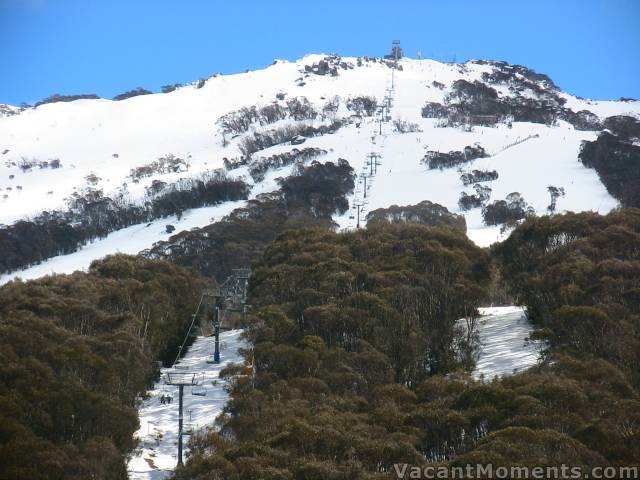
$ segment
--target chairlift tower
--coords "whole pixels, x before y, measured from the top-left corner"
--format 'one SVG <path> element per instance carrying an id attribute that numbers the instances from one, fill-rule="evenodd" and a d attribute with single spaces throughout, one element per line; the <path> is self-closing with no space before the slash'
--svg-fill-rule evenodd
<path id="1" fill-rule="evenodd" d="M 178 429 L 178 453 L 177 466 L 183 466 L 183 435 L 189 435 L 189 432 L 183 432 L 183 395 L 185 386 L 201 386 L 204 381 L 204 374 L 202 373 L 183 371 L 175 371 L 165 373 L 165 384 L 168 385 L 178 386 L 179 392 L 179 406 Z"/>
<path id="2" fill-rule="evenodd" d="M 368 178 L 366 174 L 362 174 L 361 177 L 364 183 L 364 189 L 363 187 L 364 197 L 366 200 L 367 196 L 367 178 Z"/>
<path id="3" fill-rule="evenodd" d="M 360 214 L 363 208 L 364 208 L 364 204 L 357 203 L 353 205 L 356 207 L 357 215 L 357 221 L 356 228 L 359 229 L 360 229 Z"/>
<path id="4" fill-rule="evenodd" d="M 220 363 L 220 344 L 219 340 L 220 332 L 220 297 L 216 297 L 216 302 L 214 306 L 214 316 L 213 320 L 214 336 L 214 355 L 213 362 L 217 364 Z"/>
<path id="5" fill-rule="evenodd" d="M 376 152 L 372 152 L 366 156 L 369 160 L 369 163 L 371 171 L 371 175 L 373 175 L 377 173 L 377 166 L 381 164 L 377 160 L 382 156 Z"/>
<path id="6" fill-rule="evenodd" d="M 395 86 L 395 82 L 394 75 L 398 65 L 398 61 L 402 51 L 400 45 L 400 41 L 398 40 L 393 40 L 392 45 L 392 52 L 394 63 L 392 70 L 392 82 L 391 87 L 393 90 Z"/>

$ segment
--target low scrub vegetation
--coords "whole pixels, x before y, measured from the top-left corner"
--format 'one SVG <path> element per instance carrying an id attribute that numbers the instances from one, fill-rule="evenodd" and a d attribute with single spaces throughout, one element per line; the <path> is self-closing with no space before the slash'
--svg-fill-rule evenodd
<path id="1" fill-rule="evenodd" d="M 270 147 L 292 141 L 297 137 L 311 137 L 334 133 L 344 125 L 341 120 L 335 120 L 329 124 L 316 126 L 304 123 L 288 125 L 262 132 L 256 132 L 244 137 L 240 140 L 239 147 L 240 151 L 245 158 L 249 158 L 253 154 Z"/>
<path id="2" fill-rule="evenodd" d="M 468 186 L 472 184 L 497 180 L 499 176 L 497 171 L 493 170 L 492 171 L 486 170 L 474 170 L 471 172 L 462 174 L 460 178 L 464 185 L 464 186 Z"/>
<path id="3" fill-rule="evenodd" d="M 477 144 L 473 146 L 467 146 L 461 151 L 451 151 L 447 153 L 435 151 L 427 151 L 421 162 L 427 165 L 429 169 L 437 169 L 452 168 L 459 165 L 470 162 L 478 158 L 484 158 L 489 156 L 484 149 L 484 148 Z"/>
<path id="4" fill-rule="evenodd" d="M 190 166 L 189 162 L 172 154 L 159 158 L 154 162 L 131 169 L 129 176 L 136 183 L 140 181 L 140 179 L 158 174 L 176 173 L 180 173 L 188 171 Z"/>
<path id="5" fill-rule="evenodd" d="M 449 227 L 466 234 L 466 223 L 464 216 L 451 213 L 446 207 L 428 201 L 424 201 L 415 205 L 405 206 L 400 206 L 394 205 L 388 208 L 382 208 L 371 211 L 366 218 L 368 226 L 379 224 L 417 224 L 431 226 Z"/>
<path id="6" fill-rule="evenodd" d="M 273 155 L 269 157 L 262 157 L 251 162 L 249 166 L 249 172 L 255 183 L 263 181 L 266 174 L 270 170 L 277 169 L 294 164 L 303 164 L 326 154 L 326 150 L 315 148 L 307 148 L 300 150 L 294 147 L 291 151 Z"/>
<path id="7" fill-rule="evenodd" d="M 482 80 L 469 81 L 461 79 L 454 82 L 450 93 L 445 97 L 444 104 L 433 102 L 427 102 L 422 109 L 422 116 L 426 118 L 435 118 L 443 120 L 443 126 L 491 126 L 497 123 L 528 122 L 552 125 L 558 120 L 564 120 L 572 124 L 576 129 L 595 131 L 602 129 L 602 124 L 597 116 L 586 110 L 575 112 L 565 107 L 566 100 L 559 95 L 559 90 L 549 77 L 518 65 L 510 65 L 504 62 L 490 62 L 495 71 L 483 73 Z M 510 95 L 500 97 L 497 90 L 490 85 L 508 86 Z"/>
<path id="8" fill-rule="evenodd" d="M 281 120 L 289 118 L 296 121 L 311 120 L 315 119 L 319 114 L 306 97 L 295 97 L 284 101 L 284 96 L 282 102 L 276 101 L 271 104 L 260 107 L 255 106 L 245 107 L 228 113 L 219 118 L 217 123 L 222 129 L 225 134 L 238 135 L 246 132 L 254 125 L 269 125 Z"/>
<path id="9" fill-rule="evenodd" d="M 348 209 L 347 194 L 354 190 L 354 171 L 344 159 L 335 164 L 331 162 L 323 163 L 314 162 L 308 166 L 302 166 L 293 176 L 279 180 L 279 191 L 262 195 L 248 202 L 246 207 L 237 209 L 221 220 L 205 227 L 181 232 L 164 242 L 159 242 L 143 254 L 150 257 L 163 259 L 194 268 L 204 275 L 222 281 L 236 268 L 245 267 L 255 261 L 264 249 L 279 235 L 286 231 L 308 227 L 330 229 L 335 226 L 331 218 L 334 213 L 345 213 Z"/>
<path id="10" fill-rule="evenodd" d="M 351 111 L 360 116 L 365 116 L 369 117 L 374 115 L 378 108 L 378 104 L 376 98 L 371 96 L 357 96 L 348 99 L 346 103 L 347 109 Z"/>
<path id="11" fill-rule="evenodd" d="M 54 94 L 36 103 L 34 106 L 35 107 L 46 104 L 62 102 L 71 102 L 76 100 L 87 99 L 99 99 L 100 97 L 95 94 L 89 94 L 67 95 Z"/>
<path id="12" fill-rule="evenodd" d="M 247 198 L 249 187 L 241 180 L 231 179 L 220 173 L 210 173 L 197 178 L 184 179 L 173 184 L 155 183 L 148 190 L 148 194 L 140 203 L 131 203 L 125 191 L 113 198 L 105 196 L 102 191 L 91 187 L 81 193 L 77 193 L 68 200 L 68 211 L 46 211 L 31 219 L 18 221 L 11 225 L 0 228 L 0 251 L 4 252 L 0 259 L 0 272 L 8 272 L 35 264 L 53 256 L 72 253 L 87 242 L 98 238 L 102 238 L 111 232 L 132 225 L 171 215 L 179 215 L 187 209 L 216 204 L 226 201 Z"/>
<path id="13" fill-rule="evenodd" d="M 483 207 L 482 214 L 483 220 L 486 225 L 495 225 L 513 223 L 523 219 L 528 216 L 535 215 L 532 207 L 528 206 L 524 198 L 517 192 L 508 194 L 505 200 L 498 200 Z"/>
<path id="14" fill-rule="evenodd" d="M 143 95 L 148 95 L 154 93 L 141 87 L 137 88 L 117 95 L 113 98 L 113 100 L 118 101 L 124 100 L 130 98 Z"/>
<path id="15" fill-rule="evenodd" d="M 53 169 L 57 169 L 63 167 L 59 159 L 40 160 L 33 158 L 29 159 L 23 156 L 20 161 L 18 161 L 16 165 L 24 172 L 30 171 L 36 167 L 40 169 L 45 169 L 49 168 Z"/>
<path id="16" fill-rule="evenodd" d="M 420 128 L 418 124 L 400 119 L 397 119 L 393 121 L 394 130 L 399 133 L 410 133 L 421 132 Z"/>

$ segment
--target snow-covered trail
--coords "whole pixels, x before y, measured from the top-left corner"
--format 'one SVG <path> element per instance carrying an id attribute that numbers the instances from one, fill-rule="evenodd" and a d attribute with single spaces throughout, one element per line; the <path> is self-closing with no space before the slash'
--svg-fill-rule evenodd
<path id="1" fill-rule="evenodd" d="M 365 134 L 360 136 L 357 143 L 359 150 L 349 161 L 358 176 L 354 190 L 351 195 L 347 195 L 350 209 L 342 215 L 334 215 L 333 219 L 338 225 L 341 230 L 350 230 L 366 226 L 372 194 L 378 173 L 378 167 L 381 167 L 380 173 L 384 173 L 384 154 L 387 140 L 393 129 L 391 121 L 380 122 L 385 108 L 372 118 L 363 119 Z M 382 100 L 382 105 L 388 101 L 389 109 L 385 114 L 388 119 L 392 119 L 395 94 L 390 73 L 385 80 L 385 89 L 386 95 Z"/>
<path id="2" fill-rule="evenodd" d="M 140 428 L 133 435 L 140 440 L 139 446 L 132 454 L 127 467 L 130 480 L 160 480 L 166 478 L 171 474 L 177 463 L 178 400 L 178 387 L 164 385 L 164 374 L 186 368 L 190 372 L 198 372 L 204 374 L 205 396 L 193 395 L 191 387 L 184 387 L 184 406 L 183 417 L 186 428 L 200 429 L 211 426 L 226 404 L 229 395 L 225 389 L 226 382 L 218 380 L 220 371 L 230 363 L 239 363 L 244 360 L 239 350 L 245 346 L 241 329 L 220 333 L 221 364 L 210 364 L 206 361 L 208 356 L 212 355 L 214 348 L 214 337 L 198 337 L 187 353 L 176 365 L 173 369 L 162 369 L 161 378 L 148 393 L 150 397 L 139 406 Z M 160 403 L 163 395 L 169 395 L 173 399 L 171 403 Z M 183 439 L 186 448 L 188 437 Z M 194 392 L 203 393 L 198 387 Z"/>
<path id="3" fill-rule="evenodd" d="M 480 343 L 479 356 L 473 376 L 489 380 L 496 376 L 515 373 L 526 369 L 536 364 L 539 358 L 541 343 L 527 340 L 533 327 L 526 317 L 522 307 L 508 306 L 506 307 L 479 308 L 482 317 L 478 320 L 478 331 Z"/>

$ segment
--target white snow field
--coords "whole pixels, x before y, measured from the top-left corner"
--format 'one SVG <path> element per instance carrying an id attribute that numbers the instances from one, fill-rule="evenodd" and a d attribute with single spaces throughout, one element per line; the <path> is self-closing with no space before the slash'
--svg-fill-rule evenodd
<path id="1" fill-rule="evenodd" d="M 339 76 L 307 74 L 304 67 L 321 61 L 326 55 L 309 55 L 295 62 L 278 61 L 265 69 L 232 75 L 219 75 L 208 79 L 200 89 L 191 84 L 166 94 L 144 95 L 121 101 L 100 99 L 48 104 L 0 118 L 0 224 L 8 224 L 50 209 L 65 209 L 66 198 L 91 186 L 86 177 L 95 175 L 93 188 L 112 196 L 124 192 L 132 200 L 140 199 L 154 180 L 172 182 L 223 167 L 223 158 L 239 158 L 242 135 L 224 144 L 218 120 L 224 114 L 244 107 L 269 105 L 284 93 L 286 99 L 305 96 L 318 111 L 333 96 L 342 98 L 335 118 L 350 119 L 354 114 L 345 107 L 347 99 L 364 95 L 373 96 L 381 103 L 391 87 L 391 68 L 378 62 L 364 62 L 358 67 L 356 57 L 340 59 L 352 68 L 338 70 Z M 562 120 L 556 127 L 524 122 L 492 127 L 474 127 L 472 131 L 437 127 L 437 120 L 421 118 L 421 109 L 426 101 L 442 102 L 456 79 L 477 80 L 495 67 L 476 63 L 446 64 L 431 60 L 402 59 L 396 75 L 390 117 L 418 124 L 419 132 L 401 134 L 394 131 L 393 122 L 383 123 L 381 136 L 376 117 L 352 122 L 332 134 L 307 139 L 301 147 L 283 143 L 252 155 L 253 160 L 298 148 L 315 147 L 328 151 L 318 161 L 348 160 L 357 174 L 367 168 L 367 155 L 373 151 L 382 154 L 376 177 L 369 179 L 366 202 L 362 214 L 378 208 L 430 200 L 466 217 L 469 238 L 483 247 L 501 239 L 499 227 L 485 227 L 482 222 L 480 208 L 461 213 L 457 203 L 462 191 L 473 192 L 460 181 L 460 174 L 475 169 L 496 169 L 500 178 L 488 184 L 493 190 L 489 201 L 504 199 L 507 194 L 518 191 L 537 214 L 545 214 L 550 200 L 547 186 L 563 187 L 567 195 L 557 200 L 557 211 L 594 211 L 605 213 L 617 206 L 617 201 L 608 194 L 594 170 L 585 168 L 577 159 L 581 141 L 595 139 L 598 132 L 578 131 Z M 46 260 L 40 265 L 0 276 L 0 284 L 17 276 L 27 279 L 51 273 L 66 273 L 87 268 L 92 260 L 114 252 L 134 253 L 168 237 L 163 226 L 171 222 L 179 230 L 203 226 L 233 210 L 232 204 L 187 211 L 180 222 L 174 218 L 158 219 L 150 225 L 133 226 L 96 241 L 73 254 Z M 421 162 L 426 150 L 458 151 L 477 142 L 493 155 L 465 165 L 460 169 L 428 170 Z M 601 118 L 618 114 L 640 116 L 640 102 L 587 101 L 562 92 L 570 109 L 591 111 Z M 189 165 L 188 171 L 154 174 L 133 183 L 129 171 L 171 154 L 186 160 Z M 241 177 L 254 187 L 249 198 L 277 189 L 276 177 L 290 175 L 291 167 L 268 172 L 265 180 L 255 185 L 244 166 L 227 172 L 230 177 Z M 24 161 L 48 161 L 59 158 L 62 168 L 19 168 Z M 342 229 L 355 228 L 354 209 L 334 219 Z M 263 126 L 255 123 L 248 132 L 268 130 L 297 122 L 289 119 Z M 365 203 L 363 185 L 358 183 L 356 191 L 349 198 L 350 204 Z M 305 122 L 316 126 L 330 123 L 330 117 Z M 501 96 L 512 95 L 505 87 L 496 87 Z M 503 148 L 533 135 L 539 135 L 507 149 Z M 443 88 L 432 85 L 437 80 Z"/>
<path id="2" fill-rule="evenodd" d="M 507 375 L 520 372 L 536 364 L 539 358 L 541 347 L 540 342 L 527 340 L 533 327 L 526 317 L 522 307 L 511 306 L 503 307 L 479 308 L 481 315 L 478 325 L 478 331 L 480 343 L 479 357 L 473 375 L 476 379 L 483 378 L 488 381 L 496 376 Z"/>
<path id="3" fill-rule="evenodd" d="M 133 436 L 140 441 L 139 447 L 131 454 L 127 468 L 130 480 L 160 480 L 166 478 L 171 474 L 177 463 L 178 401 L 178 387 L 164 384 L 164 374 L 173 371 L 185 371 L 203 373 L 206 395 L 192 395 L 192 387 L 184 387 L 184 397 L 183 417 L 186 428 L 195 430 L 210 427 L 221 412 L 228 399 L 225 382 L 218 379 L 219 372 L 230 363 L 243 363 L 243 358 L 239 351 L 246 344 L 241 336 L 243 330 L 233 330 L 220 333 L 221 364 L 210 364 L 206 362 L 208 356 L 213 355 L 214 337 L 198 337 L 185 356 L 172 368 L 163 368 L 161 378 L 148 393 L 150 398 L 144 401 L 138 410 L 140 423 L 140 427 Z M 162 404 L 160 399 L 164 394 L 172 397 L 172 403 Z M 184 452 L 188 454 L 187 444 L 189 436 L 183 437 Z M 203 393 L 198 386 L 193 392 Z"/>

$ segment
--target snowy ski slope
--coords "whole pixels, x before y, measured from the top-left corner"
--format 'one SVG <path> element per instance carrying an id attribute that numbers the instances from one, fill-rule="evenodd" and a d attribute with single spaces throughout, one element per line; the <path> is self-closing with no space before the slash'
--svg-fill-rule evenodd
<path id="1" fill-rule="evenodd" d="M 140 427 L 133 436 L 139 440 L 139 447 L 131 454 L 127 468 L 130 480 L 160 480 L 169 477 L 177 463 L 178 401 L 178 387 L 165 385 L 162 377 L 168 372 L 186 368 L 190 372 L 203 373 L 206 396 L 193 395 L 191 387 L 184 387 L 184 407 L 183 416 L 186 429 L 201 429 L 212 426 L 215 419 L 222 411 L 228 398 L 228 393 L 225 389 L 226 383 L 218 379 L 219 372 L 230 363 L 243 363 L 243 358 L 239 351 L 244 345 L 241 329 L 220 333 L 221 364 L 210 364 L 206 362 L 208 356 L 212 355 L 214 347 L 214 337 L 198 337 L 187 353 L 176 365 L 178 369 L 163 369 L 161 378 L 148 393 L 149 398 L 138 408 Z M 160 398 L 168 395 L 172 397 L 172 403 L 162 404 Z M 188 444 L 188 435 L 183 438 L 184 447 Z M 203 393 L 196 388 L 196 392 Z M 188 455 L 188 448 L 184 449 Z"/>
<path id="2" fill-rule="evenodd" d="M 339 69 L 339 76 L 306 74 L 304 67 L 321 61 L 325 55 L 310 55 L 296 62 L 278 61 L 266 69 L 240 74 L 211 77 L 201 89 L 191 84 L 170 93 L 140 96 L 117 102 L 103 99 L 47 104 L 0 119 L 0 223 L 6 224 L 51 209 L 65 209 L 65 199 L 89 187 L 87 176 L 93 174 L 99 179 L 95 186 L 109 196 L 124 192 L 132 200 L 140 199 L 154 180 L 170 182 L 223 166 L 223 158 L 240 158 L 239 137 L 223 145 L 221 130 L 216 123 L 222 115 L 245 106 L 264 106 L 276 101 L 276 94 L 286 94 L 285 98 L 306 97 L 319 111 L 327 100 L 339 95 L 342 101 L 336 118 L 349 118 L 353 113 L 345 108 L 346 99 L 369 94 L 380 102 L 389 94 L 392 98 L 391 118 L 417 123 L 419 132 L 401 134 L 394 131 L 392 122 L 382 124 L 382 136 L 375 118 L 365 118 L 358 127 L 354 121 L 334 133 L 307 139 L 300 148 L 317 147 L 329 152 L 319 159 L 323 162 L 346 158 L 358 174 L 366 169 L 367 155 L 373 151 L 382 155 L 377 175 L 370 181 L 363 213 L 395 204 L 410 205 L 428 199 L 466 217 L 469 237 L 479 245 L 486 246 L 500 239 L 499 227 L 483 226 L 479 208 L 461 213 L 457 203 L 462 191 L 472 192 L 461 183 L 459 169 L 429 170 L 419 162 L 427 149 L 446 152 L 479 142 L 492 155 L 464 166 L 464 172 L 473 169 L 495 169 L 500 177 L 490 185 L 493 190 L 490 201 L 504 199 L 506 195 L 517 190 L 538 214 L 544 214 L 549 203 L 548 185 L 563 187 L 567 195 L 558 199 L 557 210 L 607 212 L 618 205 L 601 184 L 594 170 L 584 168 L 577 158 L 581 140 L 594 140 L 598 132 L 578 131 L 562 120 L 555 127 L 525 122 L 493 127 L 474 127 L 470 133 L 457 128 L 438 128 L 436 120 L 421 118 L 421 109 L 426 101 L 442 102 L 456 79 L 476 80 L 494 67 L 475 63 L 460 65 L 427 60 L 401 59 L 402 71 L 395 71 L 395 88 L 391 93 L 391 69 L 379 62 L 364 62 L 359 67 L 355 58 L 340 59 L 353 68 Z M 178 230 L 203 226 L 231 211 L 235 205 L 229 204 L 187 211 L 182 220 L 168 218 L 116 232 L 76 253 L 51 259 L 24 271 L 1 275 L 0 284 L 17 276 L 30 279 L 53 272 L 64 273 L 87 268 L 91 260 L 118 251 L 134 253 L 168 237 L 163 226 L 171 222 Z M 618 114 L 640 115 L 640 102 L 587 101 L 562 93 L 572 110 L 590 110 L 602 118 Z M 187 172 L 155 174 L 135 182 L 128 177 L 131 169 L 150 163 L 170 153 L 189 162 Z M 289 175 L 290 168 L 270 172 L 252 191 L 251 197 L 275 189 L 275 177 Z M 24 171 L 18 167 L 24 159 L 40 161 L 60 160 L 61 169 L 36 168 Z M 297 147 L 282 143 L 252 155 L 254 159 L 292 150 Z M 341 228 L 354 228 L 354 210 L 335 218 Z M 254 184 L 245 167 L 226 172 Z M 365 201 L 361 183 L 349 199 L 351 204 Z M 253 126 L 249 133 L 294 123 L 288 119 L 273 125 Z M 532 135 L 539 135 L 509 148 L 504 148 Z M 322 119 L 306 122 L 318 126 Z M 442 84 L 443 88 L 434 87 L 434 80 Z M 500 95 L 510 95 L 506 89 L 500 90 Z"/>
<path id="3" fill-rule="evenodd" d="M 541 350 L 540 342 L 528 340 L 530 333 L 534 328 L 525 316 L 523 308 L 514 306 L 506 306 L 503 307 L 480 308 L 481 317 L 478 322 L 478 331 L 480 343 L 476 365 L 473 375 L 476 379 L 483 378 L 490 381 L 494 376 L 507 375 L 522 371 L 536 364 Z"/>

